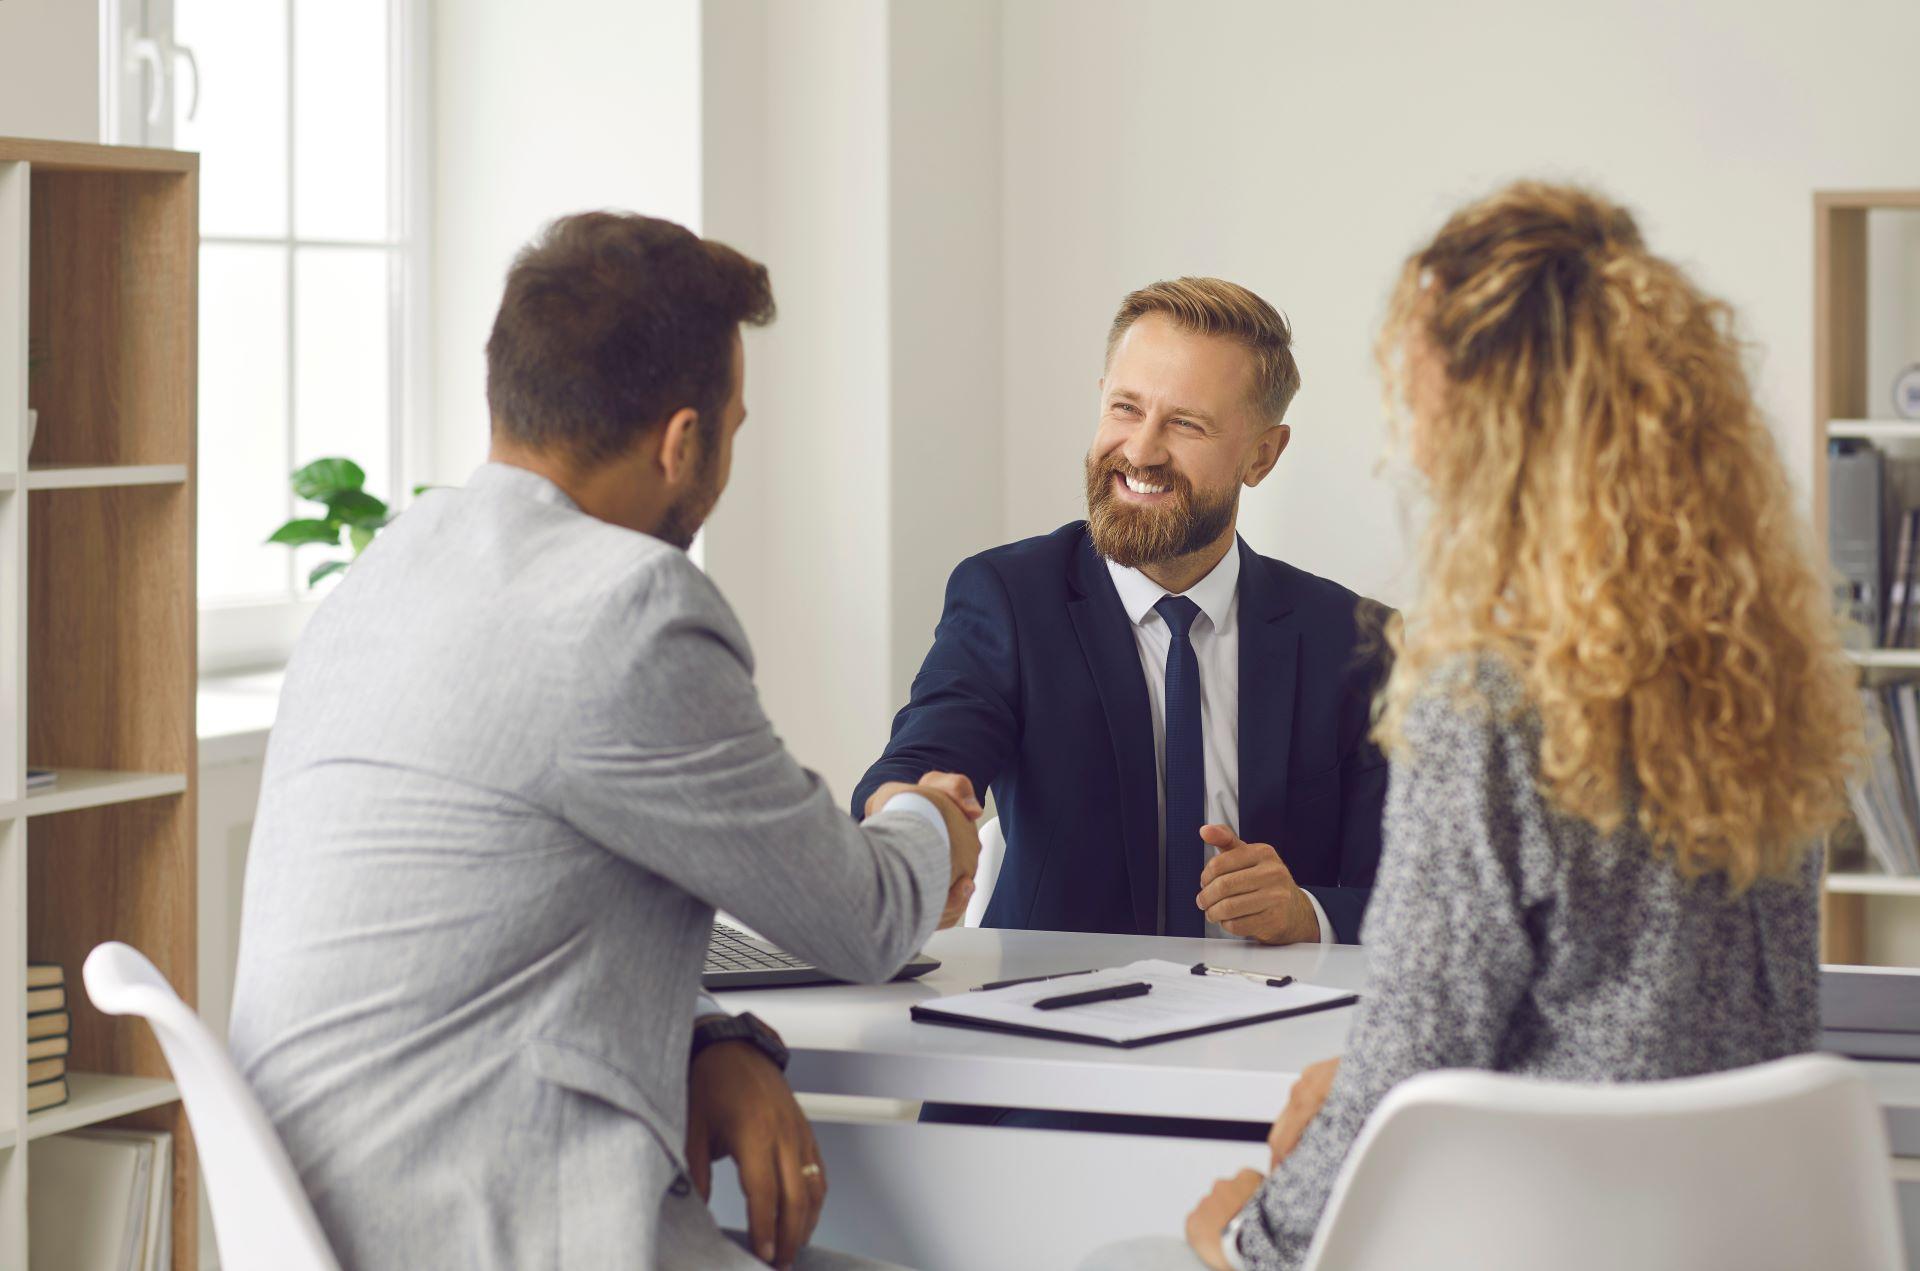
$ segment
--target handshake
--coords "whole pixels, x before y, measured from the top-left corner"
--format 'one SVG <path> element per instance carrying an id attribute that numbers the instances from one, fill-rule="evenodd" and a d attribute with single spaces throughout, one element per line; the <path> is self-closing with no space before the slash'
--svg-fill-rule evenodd
<path id="1" fill-rule="evenodd" d="M 964 917 L 975 888 L 974 879 L 980 852 L 977 823 L 984 811 L 969 780 L 963 773 L 926 772 L 917 784 L 890 782 L 877 789 L 867 801 L 865 812 L 869 817 L 882 809 L 895 796 L 905 793 L 924 795 L 940 811 L 945 821 L 950 845 L 951 873 L 948 895 L 939 926 L 942 930 L 957 925 Z"/>

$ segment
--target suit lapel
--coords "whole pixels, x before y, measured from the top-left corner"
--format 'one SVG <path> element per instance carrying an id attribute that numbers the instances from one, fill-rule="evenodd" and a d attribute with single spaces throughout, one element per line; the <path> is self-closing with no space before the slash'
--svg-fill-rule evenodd
<path id="1" fill-rule="evenodd" d="M 1140 660 L 1131 625 L 1106 568 L 1084 535 L 1071 563 L 1069 613 L 1103 705 L 1119 777 L 1124 849 L 1137 930 L 1150 935 L 1158 930 L 1159 865 L 1158 856 L 1159 796 L 1150 707 Z"/>
<path id="2" fill-rule="evenodd" d="M 1300 634 L 1278 568 L 1241 542 L 1239 692 L 1239 793 L 1240 825 L 1233 828 L 1243 834 L 1264 832 L 1265 827 L 1284 827 L 1291 740 L 1298 671 Z"/>

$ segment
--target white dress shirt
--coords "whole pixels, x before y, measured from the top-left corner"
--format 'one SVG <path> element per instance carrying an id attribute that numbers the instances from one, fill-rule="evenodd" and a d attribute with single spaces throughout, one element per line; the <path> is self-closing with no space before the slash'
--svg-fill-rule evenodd
<path id="1" fill-rule="evenodd" d="M 1238 779 L 1239 775 L 1238 724 L 1239 685 L 1238 584 L 1241 565 L 1237 540 L 1212 571 L 1183 594 L 1201 609 L 1188 631 L 1199 668 L 1207 822 L 1225 823 L 1239 833 Z M 1161 887 L 1165 878 L 1165 674 L 1172 633 L 1153 606 L 1170 593 L 1139 570 L 1105 562 L 1130 621 L 1146 684 L 1152 719 L 1160 814 L 1157 826 Z M 1334 943 L 1333 928 L 1316 897 L 1305 891 L 1318 923 L 1322 945 Z M 1214 938 L 1227 937 L 1220 927 L 1208 921 L 1205 935 Z M 1164 895 L 1158 912 L 1164 925 Z M 1206 860 L 1216 854 L 1209 846 Z"/>

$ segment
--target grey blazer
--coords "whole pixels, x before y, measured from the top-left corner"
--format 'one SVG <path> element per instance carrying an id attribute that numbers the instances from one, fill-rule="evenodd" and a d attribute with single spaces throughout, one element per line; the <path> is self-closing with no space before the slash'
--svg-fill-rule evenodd
<path id="1" fill-rule="evenodd" d="M 291 662 L 269 752 L 248 867 L 230 1048 L 281 1135 L 342 1263 L 351 1268 L 651 1266 L 660 1199 L 683 1183 L 687 1054 L 704 947 L 716 906 L 839 976 L 873 982 L 894 973 L 934 930 L 945 899 L 950 864 L 939 831 L 911 813 L 884 814 L 858 826 L 784 749 L 758 705 L 746 637 L 717 589 L 678 549 L 584 515 L 552 483 L 521 469 L 488 464 L 462 489 L 429 494 L 384 532 L 314 616 Z"/>

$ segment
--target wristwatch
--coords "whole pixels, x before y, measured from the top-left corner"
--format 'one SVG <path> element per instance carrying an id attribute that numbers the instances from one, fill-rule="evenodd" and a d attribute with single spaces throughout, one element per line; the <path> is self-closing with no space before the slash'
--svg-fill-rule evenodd
<path id="1" fill-rule="evenodd" d="M 789 1062 L 789 1051 L 775 1031 L 751 1012 L 738 1015 L 709 1019 L 697 1024 L 692 1035 L 690 1062 L 698 1057 L 708 1046 L 725 1041 L 745 1041 L 755 1046 L 783 1072 Z"/>

